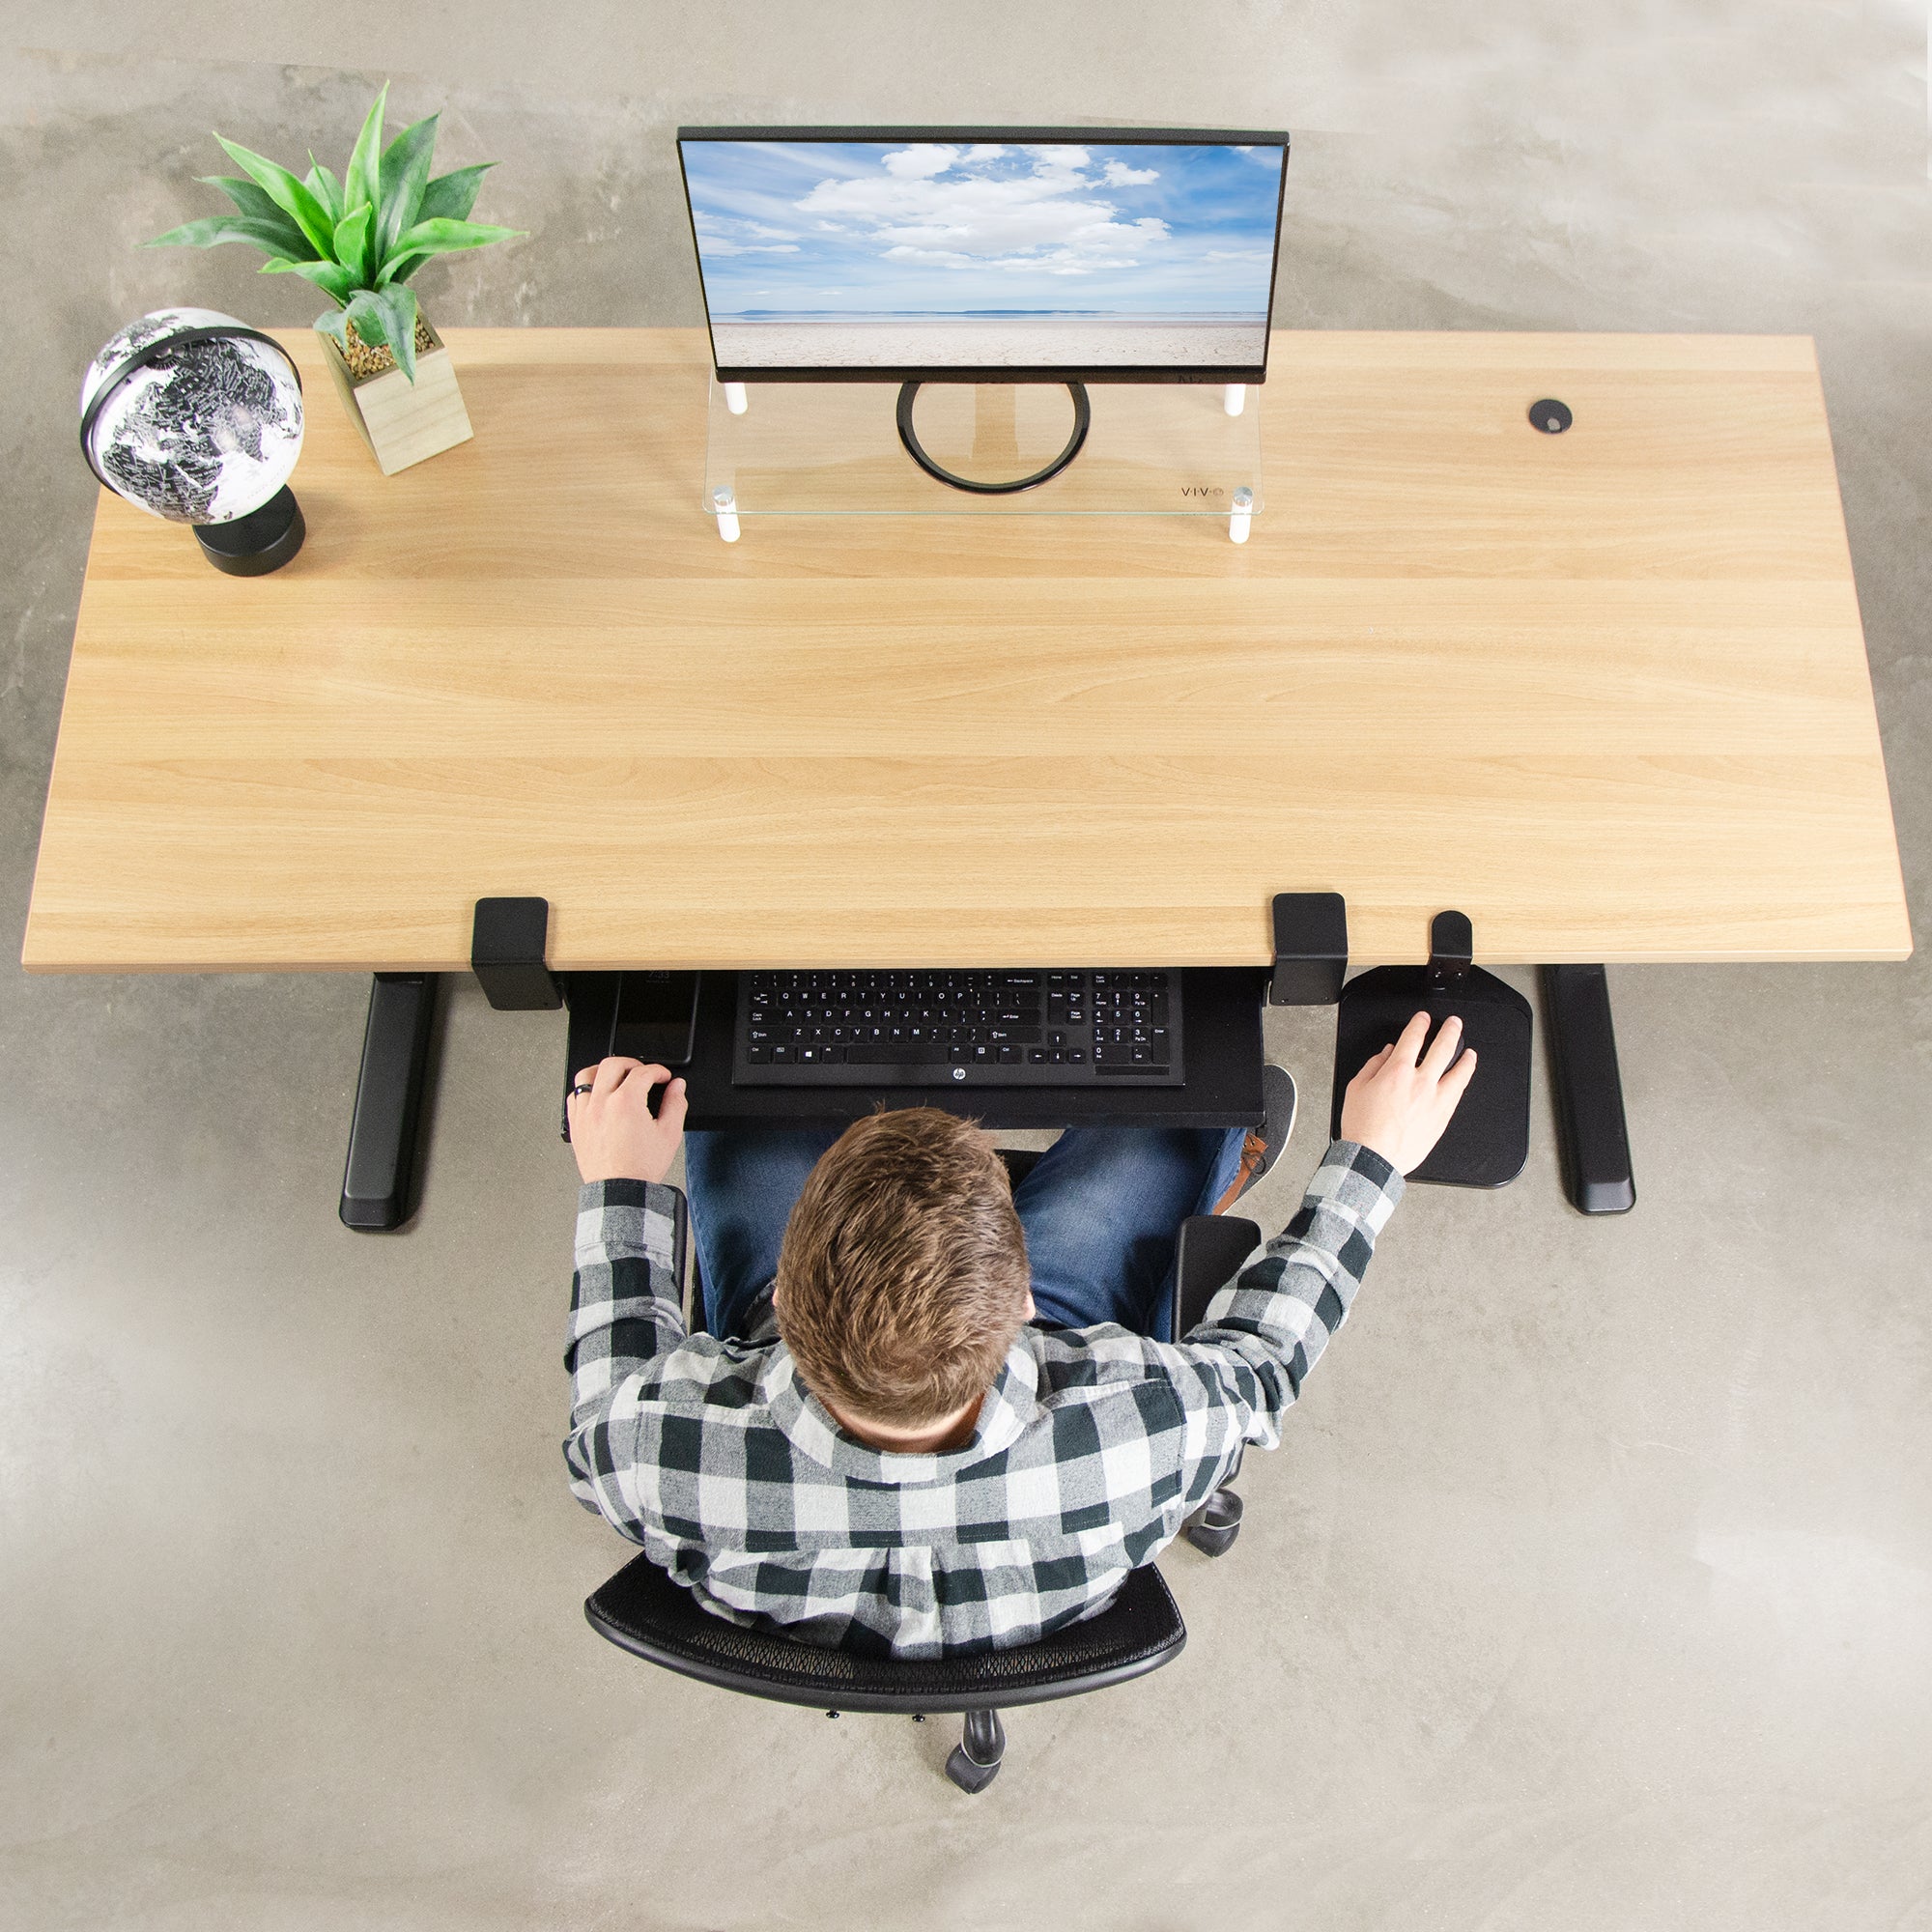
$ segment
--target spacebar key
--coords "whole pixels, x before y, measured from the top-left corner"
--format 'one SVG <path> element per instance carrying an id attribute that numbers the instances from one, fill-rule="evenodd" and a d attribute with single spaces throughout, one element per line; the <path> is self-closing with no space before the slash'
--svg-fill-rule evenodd
<path id="1" fill-rule="evenodd" d="M 936 1052 L 931 1046 L 915 1044 L 860 1044 L 851 1046 L 846 1051 L 846 1064 L 894 1065 L 930 1064 L 944 1066 L 944 1048 Z"/>

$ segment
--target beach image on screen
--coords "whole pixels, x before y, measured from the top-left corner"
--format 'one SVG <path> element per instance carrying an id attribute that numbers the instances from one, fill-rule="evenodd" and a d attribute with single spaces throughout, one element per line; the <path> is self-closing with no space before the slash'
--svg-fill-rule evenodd
<path id="1" fill-rule="evenodd" d="M 1283 151 L 1280 146 L 827 142 L 690 140 L 681 144 L 717 363 L 720 368 L 1258 368 L 1264 365 Z"/>

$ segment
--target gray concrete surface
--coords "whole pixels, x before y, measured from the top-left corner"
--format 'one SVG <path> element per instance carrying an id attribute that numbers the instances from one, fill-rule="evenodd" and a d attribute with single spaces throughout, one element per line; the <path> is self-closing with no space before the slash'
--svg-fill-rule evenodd
<path id="1" fill-rule="evenodd" d="M 1642 1196 L 1630 1219 L 1585 1223 L 1561 1199 L 1543 1095 L 1531 1171 L 1493 1199 L 1418 1190 L 1393 1224 L 1362 1302 L 1276 1455 L 1251 1463 L 1247 1531 L 1223 1564 L 1169 1554 L 1191 1642 L 1174 1667 L 1108 1696 L 1015 1715 L 1006 1776 L 970 1804 L 940 1778 L 941 1728 L 775 1710 L 635 1666 L 585 1631 L 577 1605 L 625 1550 L 567 1498 L 557 1453 L 571 1171 L 553 1131 L 557 1023 L 454 1002 L 423 1214 L 402 1237 L 355 1238 L 333 1217 L 364 987 L 345 979 L 0 980 L 0 1925 L 23 1928 L 956 1927 L 1801 1928 L 1932 1927 L 1932 1401 L 1926 1208 L 1932 979 L 1910 966 L 1631 970 L 1613 975 Z M 499 156 L 486 209 L 531 239 L 423 277 L 440 318 L 538 324 L 696 320 L 696 289 L 667 131 L 677 120 L 1250 123 L 1294 129 L 1283 320 L 1313 327 L 1798 329 L 1818 336 L 1911 895 L 1927 901 L 1927 148 L 1923 9 L 1741 0 L 1562 4 L 868 5 L 231 6 L 8 5 L 0 68 L 0 431 L 9 506 L 0 526 L 0 955 L 16 960 L 85 550 L 91 487 L 72 447 L 73 394 L 86 355 L 127 316 L 179 298 L 300 323 L 313 298 L 241 255 L 140 254 L 133 244 L 208 203 L 212 127 L 277 154 L 338 153 L 384 73 L 406 112 L 444 105 L 448 161 Z M 1289 1014 L 1274 1042 L 1308 1090 L 1326 1077 L 1320 1017 Z M 1264 1201 L 1278 1220 L 1319 1151 L 1306 1126 Z"/>

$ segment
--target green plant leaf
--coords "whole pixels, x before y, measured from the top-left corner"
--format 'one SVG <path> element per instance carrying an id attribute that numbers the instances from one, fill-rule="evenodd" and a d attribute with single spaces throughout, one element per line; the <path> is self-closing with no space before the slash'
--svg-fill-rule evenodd
<path id="1" fill-rule="evenodd" d="M 388 83 L 386 81 L 368 113 L 351 157 L 344 180 L 343 198 L 345 209 L 353 210 L 363 202 L 379 207 L 381 202 L 381 162 L 383 127 Z"/>
<path id="2" fill-rule="evenodd" d="M 344 310 L 346 323 L 354 327 L 358 337 L 366 345 L 372 348 L 388 346 L 389 314 L 373 291 L 357 290 Z"/>
<path id="3" fill-rule="evenodd" d="M 442 220 L 464 223 L 473 206 L 482 177 L 497 163 L 480 163 L 459 169 L 430 181 L 425 187 L 418 213 L 417 227 L 428 221 Z M 378 285 L 405 283 L 434 253 L 444 251 L 430 248 L 412 249 L 407 246 L 400 234 L 379 270 Z M 497 231 L 498 239 L 515 231 Z"/>
<path id="4" fill-rule="evenodd" d="M 525 231 L 439 217 L 417 222 L 398 239 L 397 252 L 429 255 L 466 250 L 516 238 Z"/>
<path id="5" fill-rule="evenodd" d="M 390 347 L 410 383 L 413 384 L 416 366 L 415 330 L 419 305 L 413 291 L 398 287 L 389 287 L 375 293 L 387 311 Z"/>
<path id="6" fill-rule="evenodd" d="M 383 197 L 372 264 L 379 271 L 394 251 L 398 238 L 418 220 L 423 192 L 428 182 L 440 116 L 432 115 L 407 128 L 385 149 L 382 161 Z"/>
<path id="7" fill-rule="evenodd" d="M 461 221 L 468 218 L 473 207 L 482 176 L 497 163 L 473 164 L 431 180 L 427 185 L 415 219 L 448 218 Z"/>
<path id="8" fill-rule="evenodd" d="M 314 252 L 295 225 L 279 218 L 273 223 L 235 214 L 223 214 L 192 220 L 142 245 L 153 246 L 183 245 L 208 248 L 229 242 L 242 242 L 259 249 L 271 258 L 291 264 L 314 260 Z"/>
<path id="9" fill-rule="evenodd" d="M 366 202 L 358 206 L 336 225 L 333 237 L 333 251 L 336 261 L 353 275 L 356 286 L 365 288 L 374 279 L 368 273 L 369 243 L 376 211 Z"/>
<path id="10" fill-rule="evenodd" d="M 315 195 L 332 221 L 339 221 L 345 213 L 342 186 L 330 170 L 316 161 L 311 150 L 310 156 L 312 166 L 305 184 Z"/>
<path id="11" fill-rule="evenodd" d="M 299 274 L 339 303 L 345 306 L 358 288 L 357 278 L 348 270 L 335 262 L 270 260 L 263 264 L 261 273 L 283 272 Z"/>
<path id="12" fill-rule="evenodd" d="M 414 328 L 416 317 L 416 302 L 412 291 L 389 289 L 381 291 L 358 290 L 345 310 L 345 322 L 354 326 L 359 338 L 370 347 L 388 347 L 409 382 L 413 383 L 415 367 Z"/>
<path id="13" fill-rule="evenodd" d="M 340 308 L 325 312 L 317 318 L 313 326 L 317 332 L 327 336 L 335 341 L 346 355 L 348 346 L 346 311 Z"/>
<path id="14" fill-rule="evenodd" d="M 284 227 L 293 242 L 292 253 L 298 258 L 313 258 L 315 250 L 298 224 L 251 179 L 229 177 L 202 177 L 201 184 L 219 187 L 242 216 Z"/>
<path id="15" fill-rule="evenodd" d="M 334 226 L 312 191 L 287 169 L 216 134 L 216 138 L 227 154 L 258 185 L 283 213 L 293 218 L 320 257 L 328 255 Z"/>

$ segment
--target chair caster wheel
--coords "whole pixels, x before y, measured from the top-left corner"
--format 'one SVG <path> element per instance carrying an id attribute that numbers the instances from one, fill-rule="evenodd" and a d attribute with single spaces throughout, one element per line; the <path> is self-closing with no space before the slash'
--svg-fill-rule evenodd
<path id="1" fill-rule="evenodd" d="M 1183 1534 L 1188 1542 L 1207 1557 L 1217 1557 L 1225 1553 L 1238 1536 L 1243 1514 L 1241 1498 L 1231 1490 L 1224 1488 L 1215 1492 L 1183 1525 Z"/>
<path id="2" fill-rule="evenodd" d="M 983 1791 L 996 1777 L 1001 1768 L 999 1760 L 983 1766 L 975 1761 L 962 1745 L 953 1747 L 945 1766 L 947 1776 L 959 1789 L 970 1795 Z"/>
<path id="3" fill-rule="evenodd" d="M 1212 1558 L 1224 1555 L 1237 1538 L 1239 1525 L 1223 1529 L 1190 1525 L 1182 1531 L 1186 1540 L 1205 1556 Z"/>
<path id="4" fill-rule="evenodd" d="M 1006 1742 L 1003 1724 L 997 1711 L 973 1711 L 965 1714 L 962 1742 L 952 1750 L 945 1768 L 947 1776 L 960 1790 L 973 1795 L 985 1789 L 998 1775 Z"/>

